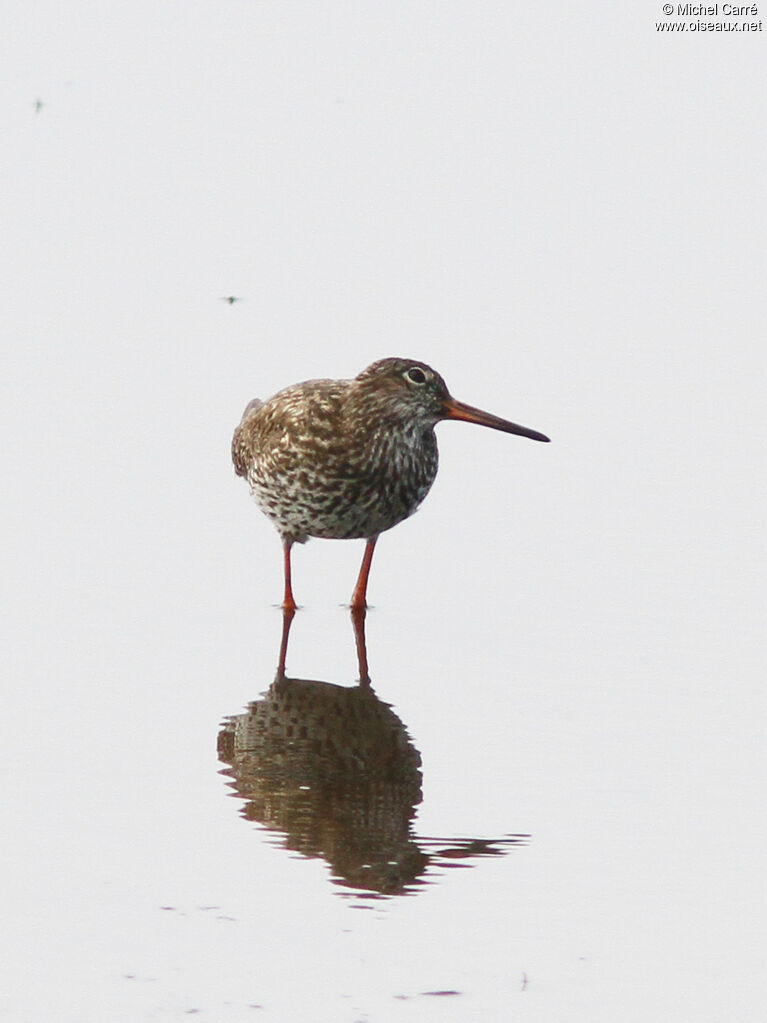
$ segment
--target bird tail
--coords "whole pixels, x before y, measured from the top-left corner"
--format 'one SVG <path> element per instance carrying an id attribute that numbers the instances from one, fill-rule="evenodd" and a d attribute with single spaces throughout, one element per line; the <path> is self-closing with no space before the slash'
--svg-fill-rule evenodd
<path id="1" fill-rule="evenodd" d="M 250 400 L 243 413 L 240 423 L 235 430 L 232 441 L 231 450 L 232 459 L 236 474 L 243 477 L 247 477 L 247 462 L 246 439 L 244 425 L 250 413 L 262 407 L 264 402 L 258 398 Z"/>
<path id="2" fill-rule="evenodd" d="M 259 408 L 263 406 L 264 402 L 260 399 L 254 397 L 246 406 L 241 418 L 241 423 L 247 417 L 250 412 Z"/>

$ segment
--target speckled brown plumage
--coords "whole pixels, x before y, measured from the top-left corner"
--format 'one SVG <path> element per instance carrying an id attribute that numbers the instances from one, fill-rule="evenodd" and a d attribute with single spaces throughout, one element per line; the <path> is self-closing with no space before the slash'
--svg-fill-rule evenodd
<path id="1" fill-rule="evenodd" d="M 438 456 L 434 427 L 441 419 L 460 419 L 544 441 L 549 438 L 455 401 L 441 376 L 425 364 L 414 360 L 391 358 L 377 361 L 351 380 L 313 380 L 287 387 L 265 402 L 251 400 L 233 436 L 232 455 L 236 473 L 245 478 L 259 507 L 274 523 L 284 542 L 286 581 L 285 606 L 294 606 L 290 589 L 290 546 L 295 542 L 303 543 L 310 537 L 336 539 L 367 538 L 368 548 L 352 606 L 364 606 L 367 570 L 377 536 L 414 513 L 436 479 Z"/>

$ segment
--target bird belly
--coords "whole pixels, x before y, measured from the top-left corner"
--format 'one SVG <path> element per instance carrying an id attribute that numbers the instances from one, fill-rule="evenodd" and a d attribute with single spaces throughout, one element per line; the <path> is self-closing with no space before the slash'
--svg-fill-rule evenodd
<path id="1" fill-rule="evenodd" d="M 301 543 L 312 537 L 330 539 L 367 538 L 388 530 L 415 512 L 431 487 L 437 471 L 421 463 L 418 474 L 385 472 L 368 475 L 363 472 L 345 471 L 319 473 L 306 466 L 292 473 L 275 473 L 266 477 L 255 472 L 249 476 L 251 493 L 262 512 L 270 518 L 284 539 Z"/>

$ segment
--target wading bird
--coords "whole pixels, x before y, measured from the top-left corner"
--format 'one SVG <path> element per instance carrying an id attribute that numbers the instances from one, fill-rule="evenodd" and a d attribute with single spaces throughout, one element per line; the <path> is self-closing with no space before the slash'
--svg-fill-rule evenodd
<path id="1" fill-rule="evenodd" d="M 367 541 L 359 575 L 351 600 L 352 609 L 365 609 L 368 576 L 377 537 L 415 512 L 434 483 L 438 466 L 438 451 L 434 428 L 440 420 L 459 420 L 544 442 L 550 438 L 453 399 L 442 377 L 424 362 L 388 357 L 369 366 L 353 379 L 308 381 L 288 387 L 266 401 L 254 399 L 247 406 L 232 439 L 232 457 L 236 473 L 245 478 L 260 509 L 273 521 L 281 537 L 284 551 L 284 609 L 296 609 L 291 582 L 291 547 L 312 537 L 334 539 L 363 538 Z"/>

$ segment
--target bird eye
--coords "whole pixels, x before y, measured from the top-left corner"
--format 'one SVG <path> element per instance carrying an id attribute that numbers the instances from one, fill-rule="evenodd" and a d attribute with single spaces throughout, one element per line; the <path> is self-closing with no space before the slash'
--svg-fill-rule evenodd
<path id="1" fill-rule="evenodd" d="M 417 384 L 424 384 L 426 381 L 426 375 L 419 367 L 412 367 L 406 371 L 405 376 L 411 382 Z"/>

